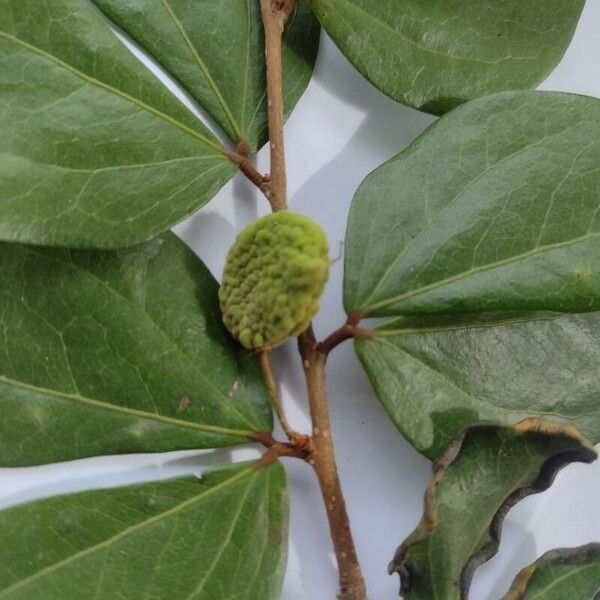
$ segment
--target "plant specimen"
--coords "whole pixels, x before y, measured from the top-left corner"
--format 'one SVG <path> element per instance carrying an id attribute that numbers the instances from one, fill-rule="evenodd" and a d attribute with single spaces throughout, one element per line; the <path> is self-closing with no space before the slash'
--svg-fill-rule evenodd
<path id="1" fill-rule="evenodd" d="M 581 0 L 105 0 L 0 0 L 0 325 L 0 467 L 21 467 L 105 455 L 256 445 L 263 449 L 259 461 L 227 464 L 202 476 L 44 498 L 0 512 L 0 600 L 125 599 L 277 600 L 286 562 L 287 495 L 283 458 L 305 461 L 318 478 L 339 571 L 339 599 L 364 600 L 367 595 L 336 464 L 327 397 L 327 357 L 342 343 L 352 341 L 376 394 L 401 434 L 434 464 L 422 521 L 391 558 L 390 572 L 400 574 L 402 595 L 409 600 L 465 600 L 474 570 L 496 552 L 506 511 L 525 496 L 547 489 L 560 469 L 573 462 L 593 462 L 600 431 L 600 99 L 532 90 L 554 67 L 567 49 L 585 4 Z M 322 27 L 368 81 L 398 102 L 441 117 L 412 144 L 367 177 L 356 192 L 349 215 L 344 256 L 344 319 L 319 336 L 311 325 L 330 270 L 326 233 L 308 217 L 288 210 L 284 122 L 309 83 Z M 241 231 L 227 258 L 221 284 L 169 229 L 204 205 L 239 171 L 261 191 L 273 212 Z M 518 575 L 505 599 L 594 600 L 600 593 L 600 551 L 593 545 L 548 553 Z M 286 416 L 271 363 L 272 353 L 296 337 L 313 429 L 299 432 Z M 189 94 L 215 126 L 210 128 L 187 110 L 129 50 L 144 52 Z M 258 172 L 252 157 L 266 143 L 270 149 L 270 173 Z M 281 422 L 283 440 L 273 435 L 273 414 Z"/>

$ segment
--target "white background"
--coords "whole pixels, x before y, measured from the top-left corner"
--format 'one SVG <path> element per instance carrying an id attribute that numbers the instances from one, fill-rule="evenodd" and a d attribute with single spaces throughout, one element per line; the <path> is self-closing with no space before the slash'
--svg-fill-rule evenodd
<path id="1" fill-rule="evenodd" d="M 336 255 L 344 233 L 350 201 L 357 186 L 370 171 L 403 149 L 434 119 L 388 100 L 361 77 L 324 35 L 314 78 L 286 126 L 290 209 L 312 215 L 328 232 L 332 254 Z M 349 342 L 331 354 L 329 373 L 332 420 L 340 471 L 359 552 L 372 600 L 396 599 L 399 578 L 387 576 L 387 564 L 400 542 L 411 532 L 421 516 L 423 493 L 430 475 L 430 464 L 399 436 L 379 405 L 355 356 Z M 498 600 L 518 570 L 552 547 L 577 545 L 600 539 L 600 461 L 592 466 L 574 465 L 562 472 L 551 491 L 525 500 L 508 515 L 499 554 L 478 571 L 472 586 L 471 600 Z M 85 488 L 110 486 L 200 472 L 207 467 L 258 455 L 257 449 L 243 449 L 99 458 L 26 469 L 0 469 L 0 508 L 37 497 Z M 291 532 L 288 567 L 282 600 L 333 600 L 337 589 L 337 577 L 320 496 L 313 475 L 303 463 L 287 461 L 291 494 Z M 175 229 L 219 277 L 225 254 L 238 230 L 265 212 L 267 206 L 240 174 L 209 205 Z M 588 0 L 577 34 L 564 60 L 541 88 L 575 92 L 600 97 L 600 0 Z M 293 342 L 277 351 L 276 365 L 290 422 L 299 430 L 309 431 L 303 382 Z M 342 261 L 335 263 L 315 324 L 321 338 L 342 323 L 344 315 L 341 303 Z M 261 170 L 269 170 L 264 151 L 258 156 Z"/>

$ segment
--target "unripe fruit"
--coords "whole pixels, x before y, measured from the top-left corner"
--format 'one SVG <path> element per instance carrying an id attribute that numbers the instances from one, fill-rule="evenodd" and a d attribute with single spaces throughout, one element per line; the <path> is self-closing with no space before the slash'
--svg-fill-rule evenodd
<path id="1" fill-rule="evenodd" d="M 224 323 L 231 333 L 248 349 L 277 345 L 305 330 L 318 308 L 318 302 L 328 277 L 329 265 L 327 240 L 324 231 L 308 217 L 285 211 L 268 215 L 258 220 L 242 231 L 229 251 L 219 294 Z"/>

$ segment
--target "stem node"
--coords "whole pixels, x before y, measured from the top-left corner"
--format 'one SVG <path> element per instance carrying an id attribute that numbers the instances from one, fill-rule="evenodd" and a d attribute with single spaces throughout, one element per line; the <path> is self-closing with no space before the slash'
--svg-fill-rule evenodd
<path id="1" fill-rule="evenodd" d="M 276 413 L 289 439 L 288 443 L 278 442 L 271 437 L 266 439 L 268 449 L 258 465 L 268 464 L 281 456 L 295 456 L 305 459 L 313 468 L 319 481 L 339 570 L 340 591 L 338 596 L 340 600 L 367 600 L 365 584 L 352 537 L 349 520 L 339 479 L 332 440 L 326 389 L 325 367 L 328 351 L 349 336 L 353 335 L 362 314 L 350 315 L 344 330 L 339 335 L 323 345 L 318 345 L 311 326 L 298 338 L 299 348 L 307 385 L 313 434 L 310 438 L 293 431 L 287 423 L 278 397 L 267 350 L 260 352 L 261 363 Z M 297 0 L 260 0 L 265 36 L 265 52 L 267 75 L 267 98 L 271 170 L 268 182 L 269 198 L 273 212 L 287 210 L 287 191 L 284 142 L 284 112 L 282 54 L 282 36 L 285 24 Z"/>

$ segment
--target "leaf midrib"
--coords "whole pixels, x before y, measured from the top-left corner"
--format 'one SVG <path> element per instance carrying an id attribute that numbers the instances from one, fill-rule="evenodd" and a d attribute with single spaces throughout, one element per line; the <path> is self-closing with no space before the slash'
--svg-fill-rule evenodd
<path id="1" fill-rule="evenodd" d="M 577 124 L 567 127 L 551 135 L 546 135 L 535 143 L 529 144 L 505 156 L 485 169 L 475 177 L 464 184 L 460 191 L 443 206 L 431 221 L 412 239 L 407 244 L 393 260 L 378 281 L 367 297 L 363 302 L 365 310 L 373 308 L 368 306 L 368 302 L 370 301 L 398 263 L 411 247 L 427 233 L 442 217 L 464 194 L 468 190 L 482 179 L 505 164 L 524 153 L 528 152 L 545 144 L 550 140 L 569 133 L 583 124 L 578 122 Z"/>
<path id="2" fill-rule="evenodd" d="M 580 566 L 577 570 L 567 572 L 553 581 L 546 587 L 533 595 L 529 597 L 529 600 L 535 600 L 538 598 L 544 600 L 544 596 L 540 594 L 545 594 L 554 587 L 560 583 L 572 577 L 580 575 L 582 571 L 589 569 L 597 569 L 598 565 L 592 563 L 587 565 Z"/>
<path id="3" fill-rule="evenodd" d="M 121 532 L 99 543 L 78 552 L 25 578 L 0 592 L 0 599 L 38 579 L 65 567 L 90 554 L 108 547 L 135 532 L 189 508 L 244 478 L 253 473 L 258 474 L 257 470 L 253 467 L 249 467 L 223 482 L 214 486 L 199 495 L 184 501 L 173 507 L 127 528 Z M 248 482 L 248 489 L 253 479 Z"/>
<path id="4" fill-rule="evenodd" d="M 264 533 L 259 553 L 260 559 L 252 577 L 248 582 L 247 586 L 248 590 L 252 590 L 256 579 L 263 571 L 263 565 L 269 549 L 269 542 L 271 541 L 268 529 L 267 531 L 262 532 Z M 267 469 L 266 476 L 267 481 L 264 486 L 264 490 L 268 490 L 266 494 L 271 495 L 271 489 L 273 485 L 272 478 L 273 469 Z M 274 572 L 269 573 L 269 579 L 273 574 Z"/>
<path id="5" fill-rule="evenodd" d="M 391 329 L 385 324 L 373 330 L 374 336 L 389 337 L 412 335 L 417 335 L 435 333 L 443 333 L 455 331 L 478 329 L 487 329 L 506 326 L 517 325 L 523 323 L 547 321 L 553 321 L 562 318 L 566 314 L 558 313 L 539 316 L 532 312 L 531 316 L 525 316 L 512 318 L 484 323 L 478 323 L 478 322 L 449 325 L 430 326 L 421 328 L 417 327 Z"/>
<path id="6" fill-rule="evenodd" d="M 549 458 L 548 458 L 532 472 L 528 467 L 526 471 L 518 477 L 516 481 L 506 487 L 511 489 L 508 494 L 502 493 L 504 499 L 497 510 L 495 511 L 491 520 L 483 524 L 479 529 L 478 535 L 474 536 L 475 539 L 466 553 L 467 559 L 461 569 L 461 576 L 470 561 L 476 553 L 480 552 L 485 548 L 492 544 L 496 554 L 499 547 L 499 540 L 494 539 L 491 532 L 490 525 L 505 507 L 507 502 L 516 491 L 531 491 L 527 496 L 533 495 L 537 492 L 536 485 L 540 478 L 543 469 L 548 460 L 561 452 L 552 452 Z M 532 482 L 531 476 L 535 476 Z"/>
<path id="7" fill-rule="evenodd" d="M 77 402 L 109 412 L 113 412 L 157 422 L 165 425 L 174 426 L 211 433 L 252 439 L 252 432 L 232 429 L 173 418 L 158 414 L 106 402 L 86 397 L 80 394 L 64 392 L 31 384 L 0 375 L 0 383 L 12 387 L 35 393 L 44 396 L 48 396 L 64 400 Z"/>
<path id="8" fill-rule="evenodd" d="M 476 274 L 522 261 L 544 252 L 570 247 L 570 246 L 600 237 L 600 232 L 592 233 L 565 241 L 536 247 L 526 252 L 506 258 L 502 260 L 478 266 L 453 276 L 440 280 L 429 285 L 418 288 L 372 305 L 366 309 L 369 312 L 398 303 L 429 292 L 444 286 L 461 280 Z"/>
<path id="9" fill-rule="evenodd" d="M 0 38 L 3 38 L 32 52 L 59 66 L 85 81 L 114 95 L 134 104 L 139 108 L 163 120 L 181 130 L 212 148 L 221 155 L 224 155 L 224 149 L 217 143 L 195 130 L 176 119 L 144 102 L 138 98 L 134 97 L 119 89 L 86 74 L 55 56 L 19 38 L 0 30 Z"/>
<path id="10" fill-rule="evenodd" d="M 455 382 L 439 371 L 435 369 L 408 351 L 400 347 L 395 345 L 385 338 L 373 338 L 375 339 L 365 342 L 366 344 L 377 343 L 387 346 L 421 365 L 426 369 L 434 374 L 438 378 L 447 383 L 461 393 L 465 398 L 473 407 L 477 408 L 481 405 L 486 405 L 496 410 L 510 414 L 534 416 L 545 417 L 552 416 L 562 420 L 566 419 L 564 415 L 550 412 L 537 412 L 532 409 L 525 411 L 494 404 L 487 399 L 476 397 L 463 389 Z"/>
<path id="11" fill-rule="evenodd" d="M 80 168 L 39 161 L 35 161 L 28 157 L 12 153 L 6 153 L 0 152 L 0 155 L 7 154 L 18 159 L 24 160 L 31 164 L 69 172 L 95 175 L 101 173 L 132 170 L 154 168 L 189 162 L 196 162 L 202 160 L 210 160 L 221 159 L 221 156 L 214 154 L 181 157 L 172 159 L 142 163 L 136 163 L 117 165 L 113 165 L 97 168 Z"/>
<path id="12" fill-rule="evenodd" d="M 70 269 L 82 271 L 91 277 L 96 281 L 112 295 L 115 296 L 129 305 L 137 312 L 141 313 L 174 350 L 183 357 L 186 362 L 190 365 L 192 369 L 224 403 L 240 420 L 251 428 L 256 427 L 260 430 L 260 426 L 250 423 L 246 417 L 238 411 L 228 396 L 199 369 L 197 363 L 183 350 L 179 346 L 158 324 L 152 316 L 146 311 L 144 307 L 128 298 L 110 285 L 91 271 L 82 267 L 74 262 L 68 262 L 47 254 L 39 252 L 34 247 L 30 247 L 28 251 L 42 259 L 51 260 Z"/>
<path id="13" fill-rule="evenodd" d="M 549 452 L 549 456 L 544 459 L 541 464 L 535 466 L 532 470 L 529 465 L 523 473 L 518 474 L 517 479 L 504 487 L 509 489 L 508 494 L 501 490 L 503 499 L 498 509 L 494 511 L 494 514 L 491 521 L 485 523 L 477 529 L 476 535 L 473 536 L 474 540 L 470 545 L 470 549 L 465 552 L 467 558 L 460 570 L 461 575 L 469 562 L 477 552 L 481 552 L 485 548 L 491 543 L 497 552 L 500 543 L 491 536 L 490 524 L 503 509 L 512 494 L 518 491 L 529 491 L 528 496 L 533 495 L 538 491 L 539 481 L 545 466 L 552 457 L 562 454 L 565 451 L 559 450 Z M 432 544 L 427 544 L 427 551 L 428 559 L 430 566 L 430 571 L 432 575 L 436 572 L 433 568 L 432 559 L 434 558 Z M 443 587 L 446 582 L 443 578 L 439 582 Z M 446 474 L 452 466 L 451 465 L 445 469 Z M 453 586 L 458 590 L 455 582 Z M 440 596 L 440 600 L 444 600 L 444 597 Z M 436 592 L 435 597 L 439 598 Z"/>
<path id="14" fill-rule="evenodd" d="M 239 519 L 248 495 L 253 486 L 247 485 L 244 493 L 240 495 L 240 500 L 233 519 L 231 521 L 230 526 L 218 551 L 214 553 L 210 564 L 204 575 L 196 587 L 184 600 L 192 600 L 196 595 L 200 594 L 209 580 L 227 547 L 230 543 L 236 524 Z"/>
<path id="15" fill-rule="evenodd" d="M 246 107 L 249 76 L 251 52 L 251 13 L 250 2 L 254 0 L 246 0 L 246 61 L 244 71 L 244 80 L 241 106 L 243 113 L 243 118 L 246 123 L 246 130 L 248 134 L 249 132 L 250 123 L 247 122 Z M 242 137 L 241 132 L 239 137 Z"/>
<path id="16" fill-rule="evenodd" d="M 434 374 L 436 377 L 445 382 L 451 387 L 458 391 L 472 405 L 476 407 L 478 406 L 477 399 L 468 392 L 460 387 L 458 384 L 447 377 L 406 350 L 400 347 L 395 345 L 386 339 L 379 339 L 375 338 L 371 343 L 379 343 L 390 348 L 394 351 L 399 353 L 407 357 L 411 360 L 421 365 L 427 370 Z M 487 404 L 495 410 L 499 410 L 500 412 L 515 413 L 516 411 L 505 407 L 499 406 L 486 401 L 481 401 L 481 404 Z"/>
<path id="17" fill-rule="evenodd" d="M 239 124 L 235 118 L 229 106 L 212 76 L 208 68 L 202 59 L 195 47 L 192 43 L 180 20 L 176 16 L 167 0 L 160 0 L 170 19 L 171 19 L 191 54 L 194 60 L 205 77 L 223 110 L 235 133 L 238 137 L 238 141 L 242 139 L 243 135 Z"/>

